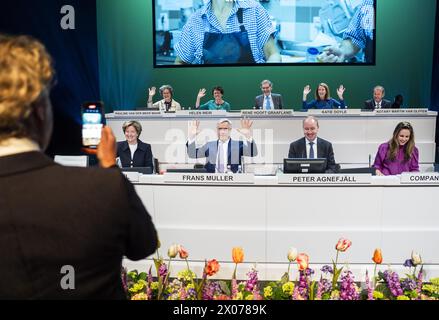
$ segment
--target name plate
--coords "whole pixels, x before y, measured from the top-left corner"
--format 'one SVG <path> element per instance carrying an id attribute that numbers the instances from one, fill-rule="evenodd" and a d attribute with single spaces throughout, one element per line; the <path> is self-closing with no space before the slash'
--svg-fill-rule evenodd
<path id="1" fill-rule="evenodd" d="M 125 174 L 125 176 L 129 181 L 134 182 L 139 182 L 139 179 L 141 174 L 139 172 L 123 171 L 122 172 L 124 176 Z"/>
<path id="2" fill-rule="evenodd" d="M 369 174 L 282 174 L 278 176 L 278 183 L 281 184 L 306 185 L 341 185 L 364 184 L 371 184 L 372 180 L 372 176 Z"/>
<path id="3" fill-rule="evenodd" d="M 309 109 L 308 112 L 309 115 L 360 115 L 361 113 L 361 109 Z"/>
<path id="4" fill-rule="evenodd" d="M 199 184 L 218 184 L 222 185 L 237 184 L 254 184 L 254 174 L 217 174 L 195 173 L 165 173 L 163 180 L 166 183 L 176 183 Z"/>
<path id="5" fill-rule="evenodd" d="M 157 110 L 147 111 L 149 110 L 143 110 L 139 111 L 114 111 L 114 116 L 121 117 L 139 117 L 146 116 L 161 117 L 163 113 L 161 111 Z"/>
<path id="6" fill-rule="evenodd" d="M 435 173 L 431 172 L 433 173 L 405 173 L 401 174 L 401 184 L 422 184 L 420 185 L 427 184 L 438 184 L 439 186 L 439 173 Z"/>
<path id="7" fill-rule="evenodd" d="M 256 116 L 292 116 L 294 115 L 294 111 L 292 110 L 241 110 L 241 117 Z"/>
<path id="8" fill-rule="evenodd" d="M 177 111 L 176 114 L 178 116 L 185 116 L 189 117 L 200 116 L 226 116 L 227 113 L 226 110 L 184 110 L 180 111 Z"/>
<path id="9" fill-rule="evenodd" d="M 390 114 L 394 115 L 403 114 L 428 114 L 428 108 L 409 108 L 405 109 L 379 109 L 375 110 L 375 113 L 378 114 Z"/>

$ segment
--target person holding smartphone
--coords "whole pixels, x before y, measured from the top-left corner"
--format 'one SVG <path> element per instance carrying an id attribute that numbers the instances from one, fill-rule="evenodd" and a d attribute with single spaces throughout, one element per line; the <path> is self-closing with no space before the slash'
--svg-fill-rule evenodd
<path id="1" fill-rule="evenodd" d="M 109 127 L 102 127 L 100 142 L 96 149 L 101 168 L 85 168 L 65 167 L 56 163 L 44 154 L 52 134 L 53 122 L 52 106 L 49 98 L 54 72 L 51 58 L 43 44 L 30 36 L 8 36 L 0 34 L 0 228 L 0 255 L 2 259 L 0 269 L 0 299 L 126 299 L 121 277 L 121 267 L 124 256 L 132 260 L 144 259 L 156 250 L 158 243 L 157 233 L 151 218 L 132 185 L 115 165 L 116 145 L 115 137 Z"/>
<path id="2" fill-rule="evenodd" d="M 140 123 L 136 121 L 128 121 L 123 124 L 122 129 L 125 135 L 126 141 L 118 142 L 117 145 L 117 156 L 120 160 L 121 166 L 124 167 L 153 167 L 153 157 L 150 144 L 142 142 L 139 138 L 142 131 L 142 127 Z"/>

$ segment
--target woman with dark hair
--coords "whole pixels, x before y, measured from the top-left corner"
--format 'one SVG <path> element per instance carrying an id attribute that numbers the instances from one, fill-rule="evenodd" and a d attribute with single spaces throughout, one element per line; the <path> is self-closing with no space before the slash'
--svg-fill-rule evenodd
<path id="1" fill-rule="evenodd" d="M 419 172 L 419 152 L 415 144 L 414 131 L 412 125 L 408 122 L 400 122 L 395 128 L 392 139 L 389 141 L 380 145 L 377 153 L 373 167 L 376 169 L 376 175 L 395 175 L 400 174 L 403 172 Z"/>
<path id="2" fill-rule="evenodd" d="M 229 112 L 231 108 L 229 103 L 223 100 L 222 98 L 224 93 L 224 89 L 223 88 L 219 86 L 215 86 L 212 90 L 212 92 L 214 99 L 210 100 L 206 103 L 200 106 L 200 99 L 206 95 L 206 89 L 204 88 L 199 90 L 197 97 L 195 108 L 197 109 L 204 110 L 225 110 Z"/>
<path id="3" fill-rule="evenodd" d="M 311 90 L 309 85 L 305 86 L 303 92 L 303 103 L 302 110 L 315 109 L 337 109 L 346 108 L 343 96 L 345 89 L 341 84 L 337 90 L 337 94 L 340 99 L 340 102 L 330 97 L 330 93 L 329 86 L 325 83 L 320 83 L 315 91 L 315 99 L 308 103 L 307 102 L 307 97 Z"/>
<path id="4" fill-rule="evenodd" d="M 122 127 L 126 140 L 126 141 L 117 142 L 117 156 L 120 160 L 122 167 L 153 167 L 153 157 L 150 144 L 142 142 L 139 138 L 142 131 L 142 127 L 140 123 L 136 121 L 126 121 Z"/>

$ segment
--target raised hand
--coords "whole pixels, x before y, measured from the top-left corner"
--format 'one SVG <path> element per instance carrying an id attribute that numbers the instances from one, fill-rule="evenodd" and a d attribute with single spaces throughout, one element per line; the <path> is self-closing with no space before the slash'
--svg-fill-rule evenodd
<path id="1" fill-rule="evenodd" d="M 253 121 L 248 119 L 242 119 L 241 122 L 241 128 L 236 130 L 242 134 L 249 140 L 251 139 L 252 135 L 251 126 L 252 128 Z"/>
<path id="2" fill-rule="evenodd" d="M 149 96 L 151 97 L 155 95 L 156 93 L 156 87 L 152 87 L 150 88 L 149 89 Z"/>
<path id="3" fill-rule="evenodd" d="M 345 87 L 342 85 L 341 84 L 337 90 L 337 94 L 340 99 L 343 100 L 343 95 L 345 91 Z"/>
<path id="4" fill-rule="evenodd" d="M 311 92 L 311 88 L 310 85 L 306 85 L 304 88 L 303 93 L 304 98 L 306 99 L 307 95 Z"/>
<path id="5" fill-rule="evenodd" d="M 195 121 L 190 121 L 188 124 L 188 136 L 190 140 L 194 139 L 199 133 L 200 132 L 199 128 L 200 122 L 199 120 L 193 120 Z"/>
<path id="6" fill-rule="evenodd" d="M 197 98 L 200 99 L 206 95 L 206 90 L 207 89 L 204 88 L 200 89 L 198 93 Z"/>

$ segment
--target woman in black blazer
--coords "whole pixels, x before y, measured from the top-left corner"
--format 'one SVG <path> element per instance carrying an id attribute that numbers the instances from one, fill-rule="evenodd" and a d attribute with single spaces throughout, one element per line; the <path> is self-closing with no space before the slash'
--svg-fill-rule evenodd
<path id="1" fill-rule="evenodd" d="M 127 141 L 117 142 L 117 156 L 120 160 L 122 167 L 149 167 L 153 168 L 153 158 L 150 144 L 142 142 L 139 138 L 142 131 L 142 127 L 140 123 L 136 121 L 128 121 L 123 124 L 122 128 Z"/>

